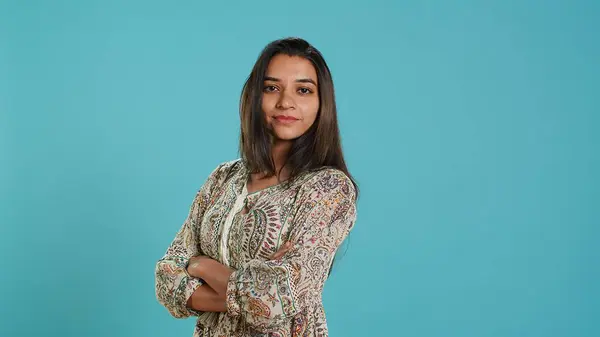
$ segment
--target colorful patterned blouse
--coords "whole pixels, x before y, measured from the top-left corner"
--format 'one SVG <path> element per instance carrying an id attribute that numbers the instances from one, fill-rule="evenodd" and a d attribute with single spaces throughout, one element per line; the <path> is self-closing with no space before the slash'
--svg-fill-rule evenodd
<path id="1" fill-rule="evenodd" d="M 164 255 L 157 263 L 155 273 L 156 297 L 174 318 L 198 317 L 194 336 L 225 336 L 229 337 L 254 336 L 327 336 L 328 332 L 322 300 L 322 292 L 335 252 L 352 228 L 356 219 L 355 191 L 350 179 L 340 170 L 329 168 L 304 173 L 289 184 L 283 182 L 249 194 L 246 189 L 249 173 L 243 161 L 239 159 L 221 164 L 212 173 L 196 194 L 188 216 Z M 201 312 L 186 308 L 186 302 L 196 288 L 202 286 L 202 281 L 189 275 L 186 270 L 189 257 L 204 254 L 235 270 L 229 279 L 226 298 L 227 313 Z M 287 241 L 293 242 L 292 248 L 279 260 L 268 259 Z"/>

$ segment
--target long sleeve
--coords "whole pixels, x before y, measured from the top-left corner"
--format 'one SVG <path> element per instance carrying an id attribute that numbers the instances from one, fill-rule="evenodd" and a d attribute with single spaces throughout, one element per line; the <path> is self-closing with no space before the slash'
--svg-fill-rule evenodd
<path id="1" fill-rule="evenodd" d="M 256 330 L 265 332 L 289 322 L 290 318 L 310 307 L 314 301 L 320 301 L 323 287 L 335 253 L 354 225 L 356 217 L 355 192 L 350 180 L 341 171 L 329 170 L 317 176 L 316 181 L 309 185 L 298 199 L 300 206 L 293 220 L 289 239 L 294 245 L 282 259 L 266 261 L 255 259 L 245 264 L 230 276 L 227 291 L 227 301 L 228 315 L 235 317 L 240 316 Z"/>
<path id="2" fill-rule="evenodd" d="M 209 201 L 212 187 L 215 183 L 221 165 L 210 174 L 206 181 L 198 191 L 190 207 L 188 215 L 164 255 L 157 263 L 155 269 L 155 291 L 157 299 L 169 312 L 174 318 L 184 318 L 192 316 L 197 316 L 202 313 L 186 307 L 188 300 L 193 293 L 203 282 L 199 279 L 191 276 L 187 271 L 187 266 L 190 258 L 201 254 L 201 249 L 199 245 L 197 230 Z"/>

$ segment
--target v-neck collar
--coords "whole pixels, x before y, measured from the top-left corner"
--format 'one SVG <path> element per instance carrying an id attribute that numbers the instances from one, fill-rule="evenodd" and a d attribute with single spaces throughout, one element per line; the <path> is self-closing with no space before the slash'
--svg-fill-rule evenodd
<path id="1" fill-rule="evenodd" d="M 241 173 L 242 192 L 248 197 L 253 197 L 262 193 L 270 190 L 274 190 L 288 183 L 288 180 L 283 181 L 263 188 L 252 192 L 249 192 L 248 188 L 248 184 L 250 180 L 251 176 L 250 172 L 245 164 L 243 164 L 242 175 Z"/>

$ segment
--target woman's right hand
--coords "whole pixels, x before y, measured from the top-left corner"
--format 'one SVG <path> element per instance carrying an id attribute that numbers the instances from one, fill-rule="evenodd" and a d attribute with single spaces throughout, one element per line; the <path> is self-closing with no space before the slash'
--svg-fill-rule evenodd
<path id="1" fill-rule="evenodd" d="M 279 248 L 279 250 L 270 257 L 270 260 L 277 260 L 284 256 L 289 250 L 292 246 L 292 243 L 288 241 L 289 242 L 287 242 Z"/>

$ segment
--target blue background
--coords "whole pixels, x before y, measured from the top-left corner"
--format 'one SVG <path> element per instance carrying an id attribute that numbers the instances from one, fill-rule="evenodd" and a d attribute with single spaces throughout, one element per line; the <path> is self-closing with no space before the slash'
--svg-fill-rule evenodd
<path id="1" fill-rule="evenodd" d="M 507 337 L 600 336 L 599 239 L 600 212 L 599 3 L 595 1 L 380 1 L 219 2 L 183 1 L 2 1 L 0 7 L 0 274 L 0 336 L 191 336 L 194 320 L 173 320 L 154 298 L 154 266 L 182 223 L 197 189 L 218 163 L 237 158 L 238 102 L 241 87 L 262 47 L 276 38 L 301 35 L 322 51 L 334 74 L 344 146 L 349 164 L 362 189 L 357 226 L 342 250 L 324 295 L 331 336 Z"/>

